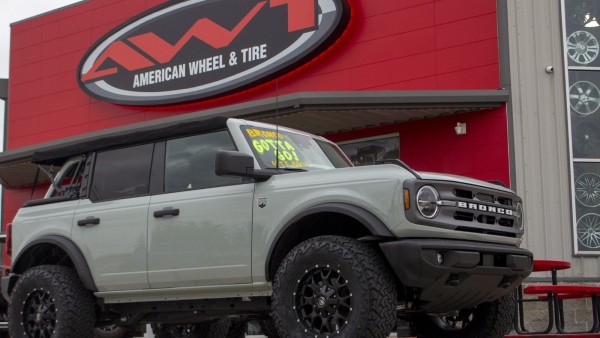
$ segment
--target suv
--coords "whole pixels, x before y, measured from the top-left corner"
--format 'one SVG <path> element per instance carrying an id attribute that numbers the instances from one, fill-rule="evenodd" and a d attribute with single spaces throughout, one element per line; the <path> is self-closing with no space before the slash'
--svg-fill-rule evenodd
<path id="1" fill-rule="evenodd" d="M 519 247 L 524 228 L 521 199 L 506 187 L 463 177 L 415 172 L 398 159 L 370 167 L 354 167 L 337 146 L 326 139 L 279 126 L 236 119 L 216 118 L 157 129 L 121 134 L 35 153 L 31 160 L 51 177 L 51 186 L 43 199 L 26 202 L 16 215 L 9 235 L 13 256 L 10 274 L 1 280 L 2 295 L 9 300 L 9 324 L 12 337 L 77 338 L 92 336 L 93 327 L 115 327 L 129 333 L 150 322 L 159 337 L 225 337 L 232 317 L 238 327 L 253 318 L 261 319 L 269 337 L 386 337 L 401 319 L 408 321 L 418 337 L 502 337 L 510 326 L 515 304 L 515 289 L 532 270 L 532 253 Z M 55 176 L 52 167 L 62 167 Z"/>

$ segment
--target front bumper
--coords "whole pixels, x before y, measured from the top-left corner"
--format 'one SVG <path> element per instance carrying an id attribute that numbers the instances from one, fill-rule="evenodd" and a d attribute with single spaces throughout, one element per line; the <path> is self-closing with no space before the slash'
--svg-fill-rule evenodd
<path id="1" fill-rule="evenodd" d="M 426 312 L 444 312 L 472 307 L 478 304 L 495 300 L 500 298 L 519 285 L 531 273 L 533 262 L 533 255 L 530 251 L 510 246 L 478 242 L 436 239 L 408 239 L 381 243 L 380 246 L 390 265 L 404 286 L 412 290 L 414 295 L 412 310 Z M 438 254 L 443 255 L 443 262 L 438 264 Z"/>

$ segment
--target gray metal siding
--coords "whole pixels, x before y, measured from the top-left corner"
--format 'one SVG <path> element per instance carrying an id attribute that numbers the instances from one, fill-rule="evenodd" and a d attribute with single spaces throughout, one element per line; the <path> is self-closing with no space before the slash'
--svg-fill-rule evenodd
<path id="1" fill-rule="evenodd" d="M 569 174 L 569 160 L 563 51 L 562 44 L 561 6 L 559 0 L 498 0 L 508 2 L 508 23 L 512 93 L 512 120 L 514 127 L 514 163 L 517 193 L 523 197 L 526 205 L 526 233 L 523 246 L 533 252 L 537 259 L 565 260 L 572 262 L 572 269 L 559 273 L 564 277 L 595 278 L 599 276 L 600 259 L 591 257 L 574 257 Z M 545 70 L 547 66 L 554 66 L 554 73 L 548 74 Z M 535 277 L 543 276 L 535 273 Z"/>

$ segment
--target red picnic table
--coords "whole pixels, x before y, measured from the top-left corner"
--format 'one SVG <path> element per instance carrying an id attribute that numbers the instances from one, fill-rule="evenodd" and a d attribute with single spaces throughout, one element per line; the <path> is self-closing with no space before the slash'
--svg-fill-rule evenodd
<path id="1" fill-rule="evenodd" d="M 531 301 L 545 301 L 548 305 L 549 324 L 546 330 L 534 333 L 548 334 L 555 325 L 557 330 L 560 334 L 566 334 L 565 329 L 563 307 L 562 301 L 566 299 L 591 298 L 592 304 L 592 308 L 593 324 L 591 329 L 584 333 L 594 333 L 600 331 L 600 287 L 596 286 L 558 284 L 557 271 L 571 268 L 571 264 L 568 262 L 552 260 L 534 260 L 533 272 L 551 272 L 552 285 L 530 285 L 525 288 L 519 287 L 518 291 L 517 308 L 518 316 L 516 315 L 514 321 L 514 327 L 516 332 L 520 334 L 532 333 L 527 331 L 524 326 L 523 303 Z M 524 300 L 522 294 L 531 294 L 539 295 L 537 299 L 530 299 Z"/>

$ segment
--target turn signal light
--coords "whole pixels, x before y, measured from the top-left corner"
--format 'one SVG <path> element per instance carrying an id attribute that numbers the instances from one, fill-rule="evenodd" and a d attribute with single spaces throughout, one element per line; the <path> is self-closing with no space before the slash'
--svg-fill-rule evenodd
<path id="1" fill-rule="evenodd" d="M 405 210 L 408 210 L 410 207 L 410 196 L 409 191 L 408 189 L 404 189 L 404 206 Z"/>

